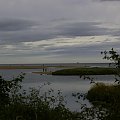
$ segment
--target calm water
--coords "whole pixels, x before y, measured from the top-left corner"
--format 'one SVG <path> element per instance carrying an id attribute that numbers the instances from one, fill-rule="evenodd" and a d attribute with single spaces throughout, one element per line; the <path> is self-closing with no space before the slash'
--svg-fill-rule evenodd
<path id="1" fill-rule="evenodd" d="M 0 70 L 0 74 L 6 79 L 10 79 L 14 76 L 15 77 L 21 73 L 22 72 L 26 73 L 25 79 L 24 79 L 22 84 L 24 89 L 28 89 L 29 87 L 33 87 L 37 88 L 45 83 L 49 82 L 50 84 L 43 87 L 42 92 L 44 92 L 51 88 L 55 90 L 55 93 L 57 90 L 61 90 L 62 91 L 64 96 L 66 96 L 67 104 L 66 106 L 70 108 L 71 110 L 75 110 L 79 111 L 80 109 L 79 105 L 75 102 L 76 100 L 76 99 L 72 97 L 72 93 L 80 92 L 82 93 L 86 93 L 92 85 L 89 80 L 84 80 L 79 78 L 81 77 L 77 76 L 59 76 L 45 75 L 33 74 L 32 72 L 37 70 L 31 69 L 29 70 Z M 95 81 L 102 82 L 110 83 L 114 83 L 114 76 L 110 75 L 98 75 L 96 76 L 90 76 L 95 78 Z M 89 103 L 86 99 L 86 101 L 80 101 L 89 105 Z M 37 71 L 39 71 L 38 69 Z"/>

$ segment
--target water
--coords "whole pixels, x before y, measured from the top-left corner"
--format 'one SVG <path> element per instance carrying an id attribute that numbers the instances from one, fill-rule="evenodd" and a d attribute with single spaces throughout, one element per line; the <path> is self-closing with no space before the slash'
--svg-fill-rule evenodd
<path id="1" fill-rule="evenodd" d="M 22 72 L 26 73 L 25 79 L 24 79 L 22 84 L 24 89 L 29 89 L 27 88 L 32 87 L 37 88 L 45 83 L 50 83 L 50 85 L 47 85 L 43 87 L 42 91 L 44 92 L 51 88 L 55 90 L 55 91 L 60 90 L 62 91 L 64 96 L 66 96 L 67 103 L 66 107 L 67 107 L 71 110 L 75 111 L 79 111 L 80 109 L 80 105 L 75 102 L 76 100 L 76 99 L 72 97 L 72 93 L 80 92 L 81 93 L 86 93 L 90 88 L 93 84 L 92 83 L 91 85 L 89 80 L 80 79 L 80 77 L 78 76 L 58 76 L 46 75 L 42 75 L 31 73 L 34 71 L 36 71 L 35 69 L 25 69 L 21 70 L 17 69 L 18 70 L 0 70 L 0 75 L 1 75 L 6 79 L 10 79 L 17 76 L 18 75 Z M 112 75 L 101 75 L 93 76 L 93 75 L 89 77 L 94 77 L 95 79 L 95 81 L 100 82 L 110 83 L 114 83 L 114 76 Z M 86 101 L 82 101 L 80 102 L 85 103 L 89 105 L 91 104 L 87 101 L 87 100 Z M 41 71 L 41 69 L 39 70 L 37 68 L 37 72 L 38 71 Z"/>

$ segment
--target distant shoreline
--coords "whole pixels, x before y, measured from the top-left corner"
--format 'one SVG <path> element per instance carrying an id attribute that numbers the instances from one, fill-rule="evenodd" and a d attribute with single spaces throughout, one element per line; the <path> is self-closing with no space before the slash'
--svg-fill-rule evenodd
<path id="1" fill-rule="evenodd" d="M 43 69 L 47 68 L 45 69 L 49 68 L 53 68 L 51 67 L 56 68 L 70 68 L 75 66 L 61 66 L 63 65 L 59 66 L 61 65 L 52 66 L 40 65 L 36 66 L 38 65 L 34 66 L 30 65 L 31 66 L 25 65 L 14 65 L 16 66 L 10 65 L 6 65 L 4 66 L 0 66 L 0 69 Z"/>
<path id="2" fill-rule="evenodd" d="M 0 69 L 42 69 L 48 67 L 109 67 L 109 63 L 44 63 L 42 64 L 0 64 Z"/>
<path id="3" fill-rule="evenodd" d="M 82 74 L 87 75 L 106 75 L 115 74 L 116 72 L 116 70 L 110 67 L 108 67 L 109 63 L 82 63 L 84 64 L 80 63 L 70 63 L 58 64 L 54 63 L 56 64 L 7 64 L 1 65 L 0 63 L 0 70 L 9 70 L 26 69 L 36 69 L 37 71 L 34 70 L 32 73 L 40 74 L 43 75 L 43 74 L 50 75 L 78 75 Z M 96 67 L 97 66 L 99 67 Z"/>
<path id="4" fill-rule="evenodd" d="M 11 66 L 7 65 L 9 66 L 0 66 L 0 69 L 42 69 L 46 67 L 43 66 L 21 66 L 23 65 L 15 66 Z"/>

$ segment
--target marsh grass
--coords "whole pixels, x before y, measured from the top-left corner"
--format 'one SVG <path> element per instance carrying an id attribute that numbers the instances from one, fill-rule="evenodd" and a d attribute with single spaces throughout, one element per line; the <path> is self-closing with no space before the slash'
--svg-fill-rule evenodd
<path id="1" fill-rule="evenodd" d="M 107 85 L 103 83 L 96 83 L 88 92 L 86 97 L 93 105 L 93 106 L 97 107 L 101 106 L 101 107 L 106 109 L 108 112 L 108 117 L 107 115 L 106 120 L 120 120 L 120 85 L 116 84 L 118 85 L 108 85 L 107 83 Z"/>
<path id="2" fill-rule="evenodd" d="M 120 69 L 114 68 L 106 68 L 98 67 L 94 67 L 92 68 L 79 68 L 65 69 L 56 71 L 51 74 L 54 75 L 110 75 L 117 74 L 119 70 Z"/>
<path id="3" fill-rule="evenodd" d="M 96 84 L 92 86 L 92 88 L 88 91 L 87 98 L 88 98 L 90 102 L 101 101 L 108 103 L 110 103 L 120 101 L 120 85 L 113 85 L 101 83 L 96 83 Z"/>

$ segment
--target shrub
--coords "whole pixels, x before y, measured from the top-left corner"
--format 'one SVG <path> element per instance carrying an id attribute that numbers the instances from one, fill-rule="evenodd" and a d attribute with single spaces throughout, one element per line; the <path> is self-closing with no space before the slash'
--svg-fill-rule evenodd
<path id="1" fill-rule="evenodd" d="M 93 104 L 98 101 L 100 102 L 101 100 L 101 102 L 110 103 L 115 103 L 120 101 L 120 91 L 119 93 L 120 89 L 120 85 L 106 85 L 103 83 L 97 83 L 88 91 L 87 98 L 88 100 L 89 98 L 89 101 L 93 103 Z"/>
<path id="2" fill-rule="evenodd" d="M 8 81 L 4 80 L 1 76 L 0 81 L 0 120 L 76 120 L 76 114 L 72 112 L 68 109 L 65 106 L 65 101 L 61 91 L 59 89 L 57 95 L 55 95 L 54 90 L 51 89 L 46 92 L 42 94 L 41 91 L 41 86 L 39 90 L 32 88 L 30 88 L 28 93 L 26 90 L 20 91 L 22 90 L 20 90 L 22 86 L 21 85 L 22 79 L 25 77 L 22 75 L 17 76 L 19 77 L 13 78 L 13 80 Z M 46 85 L 45 83 L 44 85 Z"/>
<path id="3" fill-rule="evenodd" d="M 101 106 L 101 107 L 106 109 L 108 112 L 108 116 L 105 118 L 108 120 L 119 120 L 120 118 L 120 85 L 106 85 L 102 83 L 96 83 L 88 92 L 87 96 L 86 96 L 89 101 L 95 106 L 97 107 Z"/>

